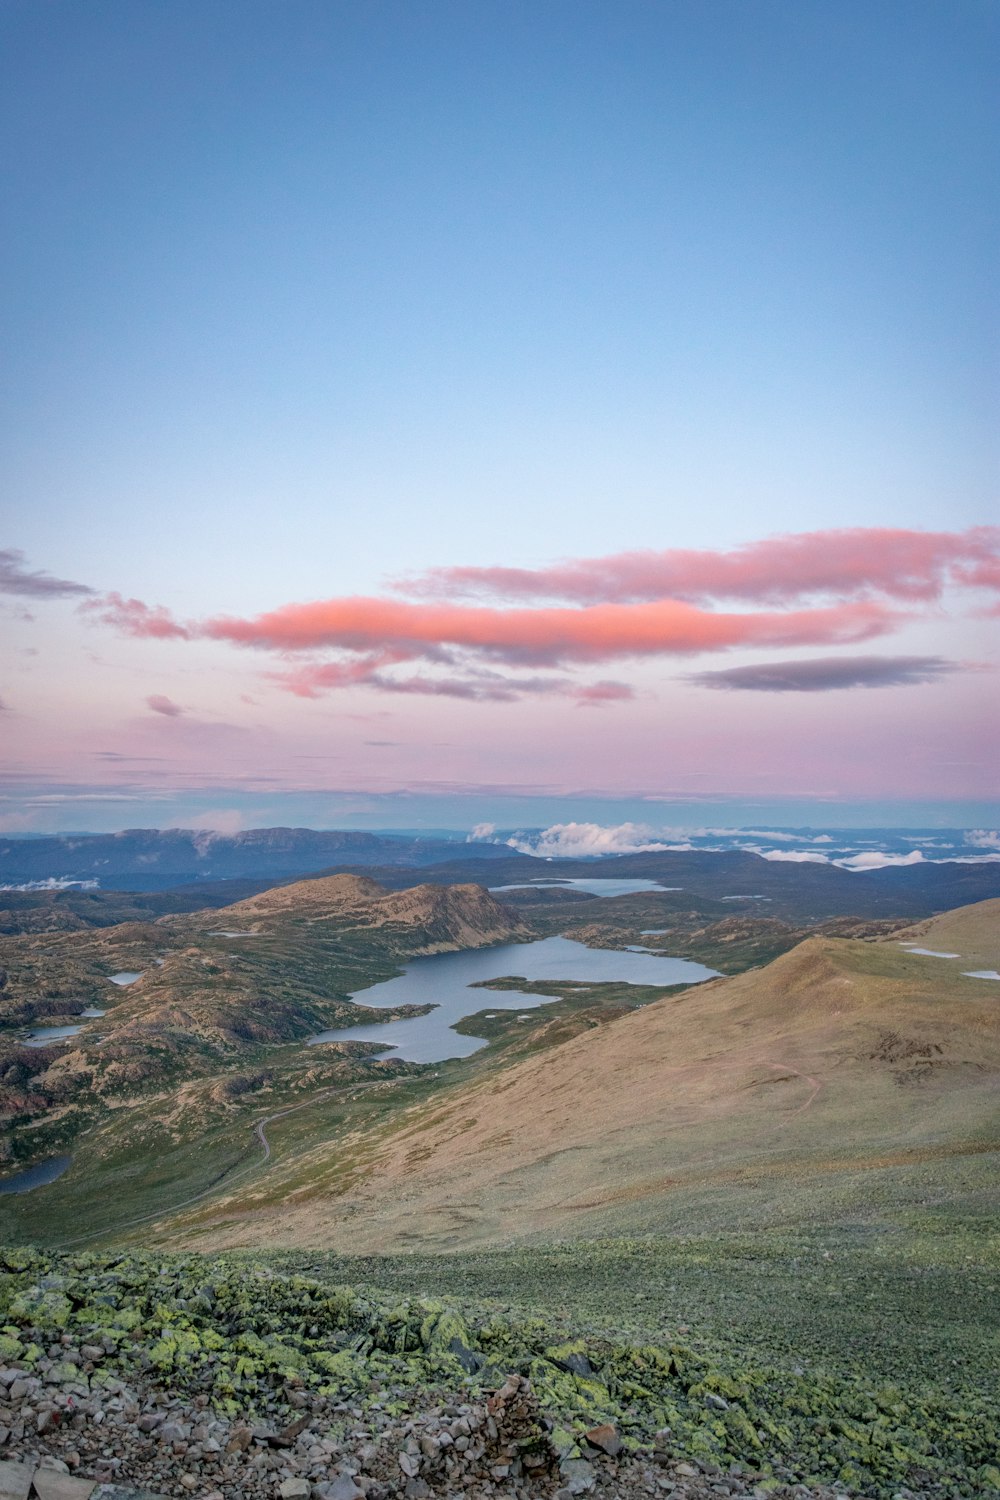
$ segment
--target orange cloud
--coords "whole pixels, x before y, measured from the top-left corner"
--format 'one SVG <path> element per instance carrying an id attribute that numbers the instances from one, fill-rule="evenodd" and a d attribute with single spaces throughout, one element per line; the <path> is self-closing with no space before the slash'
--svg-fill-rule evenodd
<path id="1" fill-rule="evenodd" d="M 673 599 L 643 604 L 610 604 L 576 608 L 506 609 L 438 604 L 413 604 L 374 598 L 356 597 L 290 605 L 251 619 L 223 617 L 204 622 L 197 633 L 239 645 L 288 652 L 333 648 L 361 652 L 390 648 L 418 648 L 420 655 L 440 656 L 441 648 L 463 648 L 502 662 L 554 666 L 570 662 L 597 662 L 621 657 L 692 653 L 749 644 L 781 647 L 855 643 L 887 632 L 901 617 L 880 603 L 862 601 L 799 611 L 734 614 L 710 612 Z"/>

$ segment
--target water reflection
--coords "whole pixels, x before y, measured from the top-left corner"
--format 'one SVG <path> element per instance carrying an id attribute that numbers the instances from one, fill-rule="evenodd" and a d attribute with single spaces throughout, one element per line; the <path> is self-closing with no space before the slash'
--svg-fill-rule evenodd
<path id="1" fill-rule="evenodd" d="M 309 1039 L 311 1044 L 351 1040 L 387 1043 L 399 1057 L 409 1061 L 432 1062 L 469 1055 L 487 1044 L 483 1039 L 454 1031 L 455 1023 L 489 1005 L 494 1009 L 524 1011 L 552 1002 L 552 996 L 513 990 L 480 991 L 469 987 L 486 980 L 512 976 L 533 980 L 565 981 L 582 985 L 615 982 L 663 987 L 701 982 L 718 976 L 715 971 L 692 961 L 638 952 L 590 948 L 567 938 L 557 937 L 530 942 L 413 959 L 402 975 L 351 996 L 359 1004 L 376 1008 L 430 1004 L 436 1008 L 424 1015 L 385 1023 L 368 1023 L 327 1030 Z"/>

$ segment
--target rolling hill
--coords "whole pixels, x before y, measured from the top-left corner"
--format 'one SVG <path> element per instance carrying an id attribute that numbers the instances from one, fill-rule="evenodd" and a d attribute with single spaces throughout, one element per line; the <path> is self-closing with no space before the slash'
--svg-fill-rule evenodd
<path id="1" fill-rule="evenodd" d="M 168 1242 L 194 1246 L 309 1245 L 361 1252 L 466 1248 L 604 1234 L 681 1232 L 684 1227 L 763 1218 L 790 1222 L 838 1209 L 865 1220 L 949 1190 L 1000 1148 L 1000 983 L 963 974 L 998 964 L 998 900 L 939 916 L 879 942 L 812 936 L 765 967 L 693 988 L 547 1048 L 543 1023 L 533 1053 L 399 1112 L 376 1131 L 355 1132 L 292 1155 L 246 1195 L 224 1198 L 163 1230 Z M 906 951 L 905 942 L 961 956 L 949 959 Z"/>

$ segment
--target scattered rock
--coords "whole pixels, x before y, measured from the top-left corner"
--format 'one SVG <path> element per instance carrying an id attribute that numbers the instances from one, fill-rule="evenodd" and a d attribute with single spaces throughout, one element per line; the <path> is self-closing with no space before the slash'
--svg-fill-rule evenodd
<path id="1" fill-rule="evenodd" d="M 0 1500 L 28 1500 L 34 1470 L 34 1466 L 15 1462 L 0 1462 Z"/>
<path id="2" fill-rule="evenodd" d="M 453 1354 L 464 1369 L 469 1373 L 475 1374 L 482 1370 L 486 1363 L 486 1357 L 467 1348 L 460 1338 L 454 1337 L 448 1345 L 449 1352 Z"/>
<path id="3" fill-rule="evenodd" d="M 34 1477 L 33 1484 L 33 1495 L 39 1500 L 88 1500 L 95 1490 L 95 1481 L 73 1478 L 55 1471 L 39 1468 Z"/>
<path id="4" fill-rule="evenodd" d="M 582 1459 L 565 1460 L 561 1466 L 561 1472 L 564 1482 L 564 1488 L 571 1497 L 589 1492 L 596 1487 L 596 1475 L 590 1463 Z"/>
<path id="5" fill-rule="evenodd" d="M 293 1477 L 282 1482 L 278 1492 L 282 1500 L 309 1500 L 311 1487 L 308 1481 L 300 1477 Z"/>
<path id="6" fill-rule="evenodd" d="M 266 1438 L 269 1445 L 276 1448 L 288 1448 L 293 1446 L 297 1437 L 308 1427 L 310 1419 L 305 1416 L 291 1423 L 279 1433 L 267 1433 Z"/>
<path id="7" fill-rule="evenodd" d="M 338 1476 L 330 1482 L 314 1486 L 312 1492 L 313 1500 L 365 1500 L 365 1492 L 350 1475 L 343 1474 Z"/>
<path id="8" fill-rule="evenodd" d="M 620 1453 L 624 1446 L 620 1435 L 617 1430 L 612 1424 L 604 1423 L 592 1428 L 585 1433 L 585 1439 L 591 1446 L 602 1451 L 609 1456 L 613 1457 Z"/>

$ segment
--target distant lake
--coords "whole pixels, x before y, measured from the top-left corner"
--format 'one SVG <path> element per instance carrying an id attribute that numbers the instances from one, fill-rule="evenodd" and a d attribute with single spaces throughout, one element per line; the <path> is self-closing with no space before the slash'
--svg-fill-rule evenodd
<path id="1" fill-rule="evenodd" d="M 142 977 L 142 971 L 122 971 L 111 976 L 107 976 L 110 982 L 120 986 L 125 986 L 133 983 Z"/>
<path id="2" fill-rule="evenodd" d="M 489 887 L 492 893 L 526 889 L 556 888 L 561 889 L 577 889 L 599 897 L 611 897 L 643 891 L 680 891 L 682 887 L 665 887 L 654 880 L 642 879 L 581 878 L 541 880 Z"/>
<path id="3" fill-rule="evenodd" d="M 482 991 L 469 987 L 487 980 L 508 977 L 585 984 L 615 982 L 663 987 L 697 983 L 719 976 L 714 970 L 692 961 L 637 952 L 591 948 L 567 938 L 554 937 L 536 941 L 418 958 L 409 963 L 402 975 L 351 995 L 358 1004 L 382 1009 L 409 1004 L 431 1004 L 436 1008 L 425 1015 L 384 1023 L 370 1023 L 324 1031 L 309 1039 L 310 1044 L 334 1041 L 362 1041 L 388 1044 L 402 1060 L 428 1063 L 470 1055 L 486 1045 L 486 1040 L 454 1031 L 456 1022 L 489 1006 L 492 1012 L 503 1010 L 524 1011 L 554 1002 L 550 995 L 500 990 Z"/>
<path id="4" fill-rule="evenodd" d="M 72 1163 L 72 1156 L 64 1155 L 51 1158 L 0 1181 L 0 1194 L 20 1194 L 50 1183 L 66 1172 Z"/>

